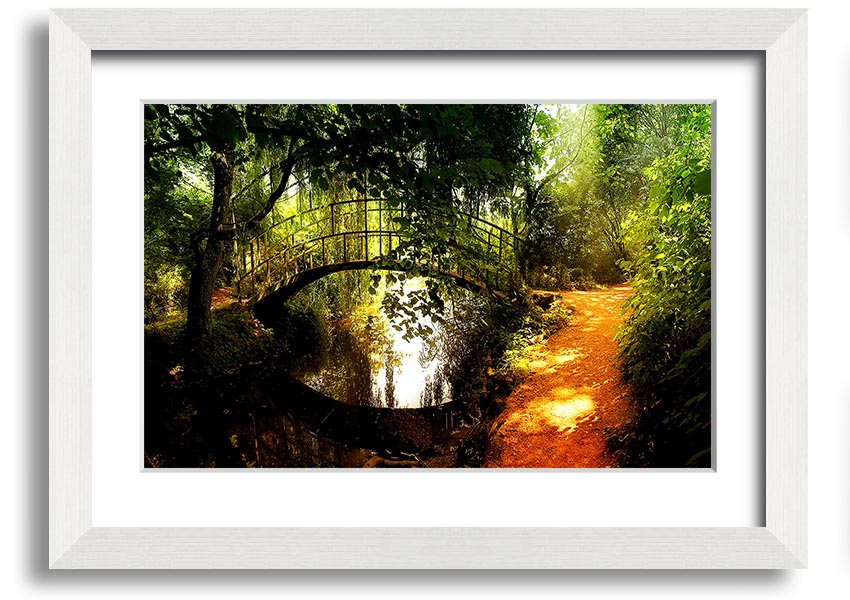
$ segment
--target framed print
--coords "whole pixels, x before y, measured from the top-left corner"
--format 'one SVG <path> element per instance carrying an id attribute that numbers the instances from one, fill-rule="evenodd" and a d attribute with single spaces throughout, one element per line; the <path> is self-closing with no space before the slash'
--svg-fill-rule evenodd
<path id="1" fill-rule="evenodd" d="M 806 128 L 806 12 L 769 10 L 69 10 L 50 13 L 50 566 L 64 568 L 786 568 L 806 563 Z M 283 321 L 271 308 L 320 279 L 372 269 L 345 280 L 385 296 L 383 304 L 404 318 L 406 305 L 442 304 L 439 285 L 397 282 L 427 276 L 508 299 L 517 273 L 542 289 L 556 271 L 580 279 L 580 256 L 559 270 L 516 251 L 518 234 L 534 215 L 517 216 L 495 200 L 504 172 L 518 173 L 524 157 L 492 148 L 522 146 L 522 123 L 580 140 L 586 120 L 598 124 L 596 153 L 582 162 L 568 150 L 538 158 L 540 169 L 584 165 L 597 190 L 655 198 L 659 222 L 699 233 L 708 262 L 707 296 L 697 303 L 713 329 L 714 306 L 730 328 L 729 296 L 712 296 L 711 275 L 721 276 L 721 290 L 743 281 L 754 298 L 735 327 L 756 329 L 749 343 L 722 329 L 715 343 L 691 313 L 692 339 L 678 369 L 693 380 L 700 367 L 686 357 L 715 348 L 707 373 L 720 380 L 712 390 L 721 420 L 693 426 L 674 461 L 649 466 L 704 467 L 681 472 L 618 469 L 631 483 L 600 471 L 563 475 L 550 467 L 629 466 L 610 463 L 567 464 L 560 458 L 517 464 L 510 419 L 486 421 L 480 405 L 452 395 L 459 380 L 418 346 L 420 388 L 409 388 L 399 348 L 410 341 L 409 328 L 446 331 L 418 316 L 387 334 L 387 357 L 374 358 L 374 331 L 391 331 L 360 304 L 335 313 L 329 356 L 353 352 L 362 383 L 346 365 L 329 372 L 304 370 L 303 403 L 289 397 L 281 424 L 285 446 L 263 437 L 260 408 L 246 412 L 242 428 L 220 430 L 191 403 L 176 412 L 187 428 L 157 428 L 146 362 L 144 414 L 139 404 L 139 272 L 128 263 L 163 266 L 145 280 L 145 322 L 167 323 L 154 333 L 167 340 L 173 247 L 163 243 L 176 219 L 191 227 L 210 201 L 222 222 L 192 250 L 200 260 L 183 281 L 191 295 L 212 292 L 219 264 L 228 272 L 232 332 L 251 331 L 246 349 L 276 325 L 310 340 L 292 314 Z M 659 83 L 664 76 L 646 70 L 648 56 L 669 70 L 654 90 L 585 86 L 550 97 L 529 83 L 517 97 L 516 80 L 549 67 L 564 81 L 582 82 L 580 71 L 605 71 L 604 61 L 629 60 L 622 72 Z M 580 388 L 558 387 L 559 400 L 538 410 L 557 431 L 573 431 L 593 412 L 604 375 Z M 617 182 L 632 122 L 640 122 L 659 147 L 688 145 L 680 160 L 632 162 L 639 191 Z M 615 312 L 627 292 L 617 287 L 576 296 L 537 294 L 538 313 L 566 301 L 565 316 Z M 178 389 L 193 375 L 227 370 L 228 354 L 193 364 L 161 361 L 163 389 Z M 481 469 L 445 472 L 310 469 L 257 472 L 244 466 L 545 467 L 536 471 Z M 660 487 L 672 507 L 704 498 L 688 510 L 641 520 L 640 481 Z M 641 267 L 613 254 L 619 269 L 641 269 L 667 281 L 673 247 L 644 237 L 637 243 L 655 249 Z M 716 461 L 726 439 L 702 441 L 700 432 L 749 437 L 754 457 Z M 558 501 L 578 488 L 610 499 L 611 519 Z M 500 357 L 487 350 L 471 387 L 483 394 L 500 375 Z M 756 516 L 735 509 L 740 497 L 719 491 L 729 481 L 755 492 Z M 748 96 L 714 96 L 711 86 L 748 78 L 757 92 Z M 132 191 L 113 198 L 116 183 L 144 179 L 144 225 Z M 745 269 L 731 268 L 729 237 L 751 240 Z M 530 516 L 497 522 L 485 509 L 498 498 Z M 734 66 L 737 52 L 718 54 L 713 68 L 700 57 L 713 50 L 756 53 L 758 68 Z M 325 291 L 304 304 L 339 307 L 348 287 Z M 298 92 L 254 92 L 256 79 L 299 84 Z M 504 88 L 469 88 L 472 74 L 501 74 Z M 190 308 L 184 331 L 203 339 L 204 312 Z M 504 440 L 496 454 L 479 450 L 474 436 L 496 433 Z M 212 67 L 208 51 L 256 50 Z M 735 519 L 714 515 L 705 487 L 724 500 Z M 401 144 L 412 157 L 387 179 L 384 161 L 399 156 Z M 576 175 L 561 188 L 564 210 L 580 195 Z M 674 179 L 688 191 L 676 200 L 664 195 L 662 182 Z M 124 50 L 156 50 L 150 71 Z M 453 500 L 428 488 L 451 489 L 462 501 L 452 516 L 443 508 Z M 204 497 L 241 512 L 237 519 L 215 520 L 216 504 Z M 115 222 L 144 233 L 144 252 L 138 248 Z M 447 189 L 456 202 L 441 212 L 435 189 Z M 684 137 L 673 143 L 660 133 L 675 121 Z M 262 375 L 250 379 L 273 387 L 297 385 Z M 449 92 L 422 91 L 438 78 L 450 82 Z M 351 409 L 329 404 L 346 392 L 355 398 Z M 629 513 L 613 500 L 626 491 L 634 500 Z M 246 300 L 261 323 L 243 326 Z M 580 321 L 574 330 L 591 339 L 594 321 Z M 580 355 L 565 351 L 559 364 L 582 365 Z M 728 214 L 738 205 L 746 215 L 732 228 Z M 736 398 L 745 401 L 736 428 L 731 427 Z M 133 447 L 135 421 L 144 426 L 144 441 Z M 213 72 L 233 84 L 210 88 Z M 503 496 L 504 486 L 526 490 L 525 496 Z M 697 388 L 687 405 L 709 401 Z M 158 197 L 162 181 L 182 181 Z M 270 131 L 291 141 L 269 145 Z M 427 148 L 432 170 L 419 171 Z M 181 84 L 144 87 L 152 79 Z M 205 259 L 217 247 L 227 259 Z M 534 204 L 529 185 L 521 207 Z M 685 92 L 689 76 L 701 85 Z M 298 152 L 297 177 L 289 159 Z M 393 135 L 379 138 L 387 122 Z"/>

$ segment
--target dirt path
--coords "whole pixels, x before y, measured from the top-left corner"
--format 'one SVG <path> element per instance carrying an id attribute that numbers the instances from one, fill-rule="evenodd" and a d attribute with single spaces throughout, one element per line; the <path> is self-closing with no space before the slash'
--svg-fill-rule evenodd
<path id="1" fill-rule="evenodd" d="M 508 396 L 506 407 L 491 429 L 486 467 L 535 467 L 554 468 L 563 467 L 584 468 L 617 467 L 616 460 L 606 448 L 606 429 L 624 424 L 631 418 L 632 408 L 625 384 L 615 364 L 616 345 L 613 339 L 613 327 L 621 322 L 620 305 L 632 290 L 627 286 L 617 286 L 602 290 L 558 293 L 564 305 L 575 307 L 576 322 L 553 334 L 530 361 L 531 375 Z"/>

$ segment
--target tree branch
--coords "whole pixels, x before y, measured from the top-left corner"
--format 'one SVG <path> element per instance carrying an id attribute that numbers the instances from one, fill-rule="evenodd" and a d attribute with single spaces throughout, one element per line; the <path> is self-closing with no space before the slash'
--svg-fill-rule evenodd
<path id="1" fill-rule="evenodd" d="M 145 144 L 144 152 L 146 161 L 154 154 L 168 150 L 183 147 L 188 147 L 204 140 L 202 135 L 198 135 L 187 138 L 174 140 L 170 142 L 166 142 L 161 144 Z"/>
<path id="2" fill-rule="evenodd" d="M 287 184 L 297 161 L 294 142 L 291 141 L 288 149 L 286 158 L 277 165 L 281 172 L 281 176 L 278 184 L 271 193 L 262 208 L 255 214 L 243 223 L 243 229 L 247 231 L 257 227 L 268 214 L 273 210 L 276 203 L 289 187 Z M 233 229 L 223 230 L 217 233 L 216 237 L 227 240 L 232 239 L 236 236 L 237 230 Z M 271 168 L 268 173 L 271 179 Z M 273 181 L 269 182 L 273 185 Z"/>

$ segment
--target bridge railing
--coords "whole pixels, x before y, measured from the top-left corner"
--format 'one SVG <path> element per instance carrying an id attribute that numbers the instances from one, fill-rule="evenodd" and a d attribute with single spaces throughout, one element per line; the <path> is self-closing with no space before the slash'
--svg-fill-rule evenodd
<path id="1" fill-rule="evenodd" d="M 270 286 L 285 281 L 307 270 L 337 264 L 377 260 L 392 255 L 402 241 L 400 220 L 409 216 L 403 207 L 391 207 L 385 200 L 366 198 L 340 201 L 306 210 L 280 220 L 272 213 L 265 227 L 253 235 L 239 237 L 235 247 L 236 285 L 238 297 L 250 298 Z M 454 221 L 458 232 L 452 241 L 461 251 L 417 261 L 417 264 L 480 282 L 494 289 L 502 288 L 515 278 L 516 257 L 519 241 L 511 232 L 474 215 L 461 213 Z M 403 262 L 409 258 L 403 254 L 395 257 Z"/>

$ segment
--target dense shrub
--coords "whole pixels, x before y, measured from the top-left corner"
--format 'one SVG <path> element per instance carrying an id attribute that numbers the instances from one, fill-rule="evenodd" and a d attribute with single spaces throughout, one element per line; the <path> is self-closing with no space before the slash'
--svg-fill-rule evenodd
<path id="1" fill-rule="evenodd" d="M 627 318 L 617 338 L 624 371 L 637 396 L 639 415 L 633 424 L 623 431 L 615 444 L 626 466 L 682 467 L 711 465 L 711 257 L 710 108 L 694 111 L 684 124 L 682 135 L 683 143 L 666 158 L 657 159 L 647 171 L 652 187 L 650 205 L 629 225 L 627 242 L 640 249 L 634 262 L 622 266 L 633 273 L 634 293 L 626 303 Z"/>
<path id="2" fill-rule="evenodd" d="M 311 306 L 291 302 L 286 304 L 275 306 L 268 310 L 257 310 L 257 319 L 274 333 L 273 357 L 279 366 L 298 371 L 315 366 L 324 356 L 329 346 L 325 318 L 322 312 Z"/>
<path id="3" fill-rule="evenodd" d="M 182 270 L 179 266 L 167 266 L 163 265 L 155 269 L 145 269 L 144 301 L 144 314 L 146 323 L 163 319 L 185 308 L 185 300 L 187 293 L 187 283 Z"/>

